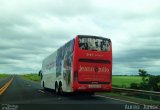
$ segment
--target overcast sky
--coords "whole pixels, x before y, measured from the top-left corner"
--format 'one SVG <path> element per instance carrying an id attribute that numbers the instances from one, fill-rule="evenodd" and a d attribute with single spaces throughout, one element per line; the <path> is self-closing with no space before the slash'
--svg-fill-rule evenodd
<path id="1" fill-rule="evenodd" d="M 47 56 L 53 52 L 59 47 L 79 34 L 95 35 L 99 36 L 103 36 L 111 39 L 113 43 L 113 74 L 123 74 L 121 75 L 129 74 L 133 75 L 138 73 L 138 69 L 142 68 L 146 70 L 151 74 L 160 74 L 160 0 L 0 0 L 0 73 L 33 73 L 38 72 L 41 68 L 41 64 L 43 59 Z"/>

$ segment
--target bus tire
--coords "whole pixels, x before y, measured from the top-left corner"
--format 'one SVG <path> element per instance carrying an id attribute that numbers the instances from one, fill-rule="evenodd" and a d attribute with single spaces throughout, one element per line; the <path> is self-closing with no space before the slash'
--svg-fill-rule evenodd
<path id="1" fill-rule="evenodd" d="M 45 88 L 46 90 L 44 80 L 42 86 L 44 90 Z"/>
<path id="2" fill-rule="evenodd" d="M 59 94 L 59 95 L 63 95 L 62 84 L 60 82 L 59 87 L 59 92 L 58 90 Z"/>
<path id="3" fill-rule="evenodd" d="M 58 96 L 59 92 L 59 88 L 57 82 L 55 84 L 55 94 L 57 94 Z"/>

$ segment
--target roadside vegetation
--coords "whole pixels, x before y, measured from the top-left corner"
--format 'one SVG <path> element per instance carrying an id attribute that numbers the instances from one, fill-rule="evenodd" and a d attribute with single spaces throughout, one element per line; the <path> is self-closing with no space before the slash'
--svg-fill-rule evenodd
<path id="1" fill-rule="evenodd" d="M 148 72 L 143 69 L 139 69 L 138 72 L 140 73 L 138 73 L 142 80 L 142 82 L 140 84 L 136 82 L 130 84 L 130 88 L 135 89 L 139 89 L 153 91 L 160 91 L 160 75 L 156 76 L 148 74 Z"/>
<path id="2" fill-rule="evenodd" d="M 7 74 L 1 74 L 0 72 L 0 79 L 3 78 L 7 77 L 9 75 Z"/>
<path id="3" fill-rule="evenodd" d="M 113 76 L 112 79 L 112 86 L 115 87 L 126 88 L 137 89 L 141 90 L 156 91 L 160 91 L 160 75 L 156 76 L 148 74 L 148 72 L 147 71 L 143 69 L 139 69 L 138 71 L 138 75 L 136 76 Z"/>
<path id="4" fill-rule="evenodd" d="M 142 81 L 141 77 L 137 75 L 138 76 L 125 76 L 127 75 L 123 76 L 114 76 L 113 74 L 112 79 L 112 86 L 115 87 L 125 88 L 129 88 L 130 87 L 130 83 L 131 85 L 132 83 L 137 82 L 139 85 Z"/>
<path id="5" fill-rule="evenodd" d="M 37 75 L 39 74 L 33 73 L 29 74 L 26 74 L 22 75 L 23 78 L 28 79 L 33 81 L 40 82 L 41 79 L 40 76 Z"/>

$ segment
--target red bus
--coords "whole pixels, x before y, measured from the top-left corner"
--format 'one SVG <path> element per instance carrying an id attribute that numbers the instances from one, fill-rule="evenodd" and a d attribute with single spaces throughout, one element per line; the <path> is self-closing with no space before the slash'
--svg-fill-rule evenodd
<path id="1" fill-rule="evenodd" d="M 107 91 L 111 91 L 112 85 L 112 44 L 110 39 L 104 37 L 85 35 L 78 35 L 72 40 L 71 40 L 61 47 L 56 51 L 43 60 L 42 67 L 41 75 L 42 77 L 41 83 L 42 87 L 47 88 L 55 89 L 56 94 L 57 93 L 70 92 L 90 92 Z"/>

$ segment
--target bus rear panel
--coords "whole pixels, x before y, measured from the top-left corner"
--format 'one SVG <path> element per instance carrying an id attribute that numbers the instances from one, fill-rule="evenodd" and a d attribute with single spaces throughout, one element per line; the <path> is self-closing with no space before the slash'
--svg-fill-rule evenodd
<path id="1" fill-rule="evenodd" d="M 89 92 L 106 91 L 111 91 L 112 85 L 111 81 L 112 75 L 112 49 L 111 40 L 106 38 L 94 36 L 90 36 L 80 35 L 75 38 L 74 52 L 73 59 L 73 91 Z"/>

